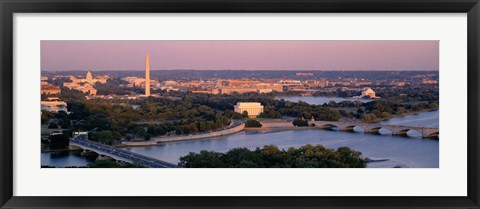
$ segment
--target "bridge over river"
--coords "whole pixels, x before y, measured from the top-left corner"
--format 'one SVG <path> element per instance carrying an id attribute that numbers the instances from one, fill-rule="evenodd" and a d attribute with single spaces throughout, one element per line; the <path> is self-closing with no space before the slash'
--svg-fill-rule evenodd
<path id="1" fill-rule="evenodd" d="M 386 129 L 391 131 L 393 135 L 397 135 L 406 136 L 408 131 L 412 130 L 417 132 L 421 134 L 423 138 L 439 138 L 439 128 L 420 127 L 410 126 L 388 125 L 384 124 L 372 123 L 348 122 L 328 121 L 310 121 L 309 124 L 320 128 L 327 129 L 333 129 L 337 128 L 341 131 L 349 131 L 353 132 L 355 127 L 359 127 L 363 129 L 365 133 L 374 133 L 379 134 L 381 128 Z"/>
<path id="2" fill-rule="evenodd" d="M 155 168 L 170 168 L 177 167 L 176 165 L 153 158 L 131 152 L 106 145 L 91 141 L 86 138 L 88 138 L 87 134 L 78 135 L 70 140 L 70 145 L 94 152 L 102 156 L 107 156 L 116 160 L 131 163 L 138 164 L 146 167 Z"/>

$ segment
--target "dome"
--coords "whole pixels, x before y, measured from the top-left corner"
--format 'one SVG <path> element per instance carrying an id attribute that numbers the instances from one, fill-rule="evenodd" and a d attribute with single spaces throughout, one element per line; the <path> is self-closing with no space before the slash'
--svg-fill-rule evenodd
<path id="1" fill-rule="evenodd" d="M 93 79 L 93 77 L 90 71 L 88 71 L 86 75 L 86 79 L 88 83 L 92 83 Z"/>

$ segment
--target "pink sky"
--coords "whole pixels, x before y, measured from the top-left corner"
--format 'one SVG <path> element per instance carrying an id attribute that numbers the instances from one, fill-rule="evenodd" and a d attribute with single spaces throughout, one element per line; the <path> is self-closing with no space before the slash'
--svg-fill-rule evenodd
<path id="1" fill-rule="evenodd" d="M 49 71 L 87 70 L 95 71 L 100 70 L 143 70 L 145 66 L 145 51 L 150 54 L 151 70 L 193 69 L 202 70 L 224 70 L 228 69 L 247 70 L 439 70 L 439 41 L 433 41 L 41 41 L 41 69 Z"/>

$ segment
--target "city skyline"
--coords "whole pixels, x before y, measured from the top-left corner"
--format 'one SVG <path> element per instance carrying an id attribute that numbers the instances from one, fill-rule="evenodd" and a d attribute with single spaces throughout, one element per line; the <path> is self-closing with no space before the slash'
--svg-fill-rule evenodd
<path id="1" fill-rule="evenodd" d="M 429 66 L 434 70 L 438 65 L 438 42 L 429 41 L 223 41 L 79 41 L 42 41 L 42 66 L 63 64 L 84 68 L 77 71 L 41 71 L 41 115 L 41 168 L 412 168 L 439 168 L 439 71 L 412 71 L 413 67 Z M 244 67 L 253 71 L 227 70 L 160 70 L 174 66 L 184 69 L 190 65 L 205 68 L 232 66 Z M 309 66 L 340 69 L 336 71 L 321 71 L 299 70 L 299 66 Z M 109 67 L 131 66 L 137 71 L 104 71 Z M 386 66 L 395 66 L 396 71 L 371 71 Z M 349 66 L 356 66 L 357 71 L 343 71 Z M 281 65 L 291 70 L 275 70 Z M 360 66 L 370 71 L 359 71 Z M 402 66 L 410 71 L 399 71 Z M 263 70 L 251 70 L 256 67 Z"/>
<path id="2" fill-rule="evenodd" d="M 136 71 L 145 69 L 144 55 L 147 51 L 151 58 L 151 71 L 184 69 L 191 70 L 250 70 L 335 71 L 438 71 L 439 65 L 439 46 L 438 41 L 41 41 L 41 71 Z"/>

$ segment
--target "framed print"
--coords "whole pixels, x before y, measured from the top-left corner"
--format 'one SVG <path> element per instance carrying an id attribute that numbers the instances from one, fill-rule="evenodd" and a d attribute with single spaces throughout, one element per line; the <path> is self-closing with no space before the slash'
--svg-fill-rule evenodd
<path id="1" fill-rule="evenodd" d="M 350 1 L 206 1 L 41 1 L 2 1 L 1 66 L 1 200 L 1 208 L 211 208 L 309 208 L 478 208 L 478 157 L 479 1 Z"/>

